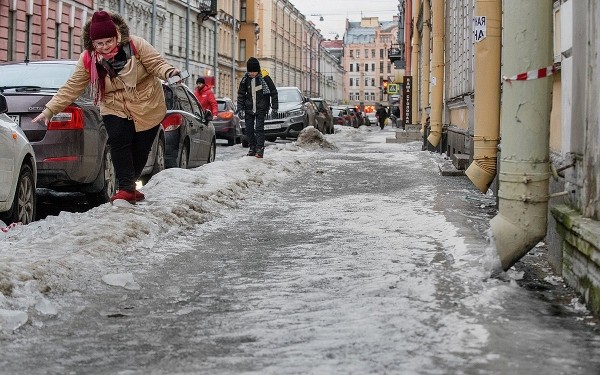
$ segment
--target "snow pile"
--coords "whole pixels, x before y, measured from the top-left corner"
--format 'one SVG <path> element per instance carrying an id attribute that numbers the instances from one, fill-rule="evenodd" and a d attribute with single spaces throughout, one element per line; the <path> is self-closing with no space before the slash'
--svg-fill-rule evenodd
<path id="1" fill-rule="evenodd" d="M 185 170 L 176 168 L 165 170 L 154 176 L 142 190 L 148 199 L 132 208 L 118 208 L 107 203 L 83 213 L 64 212 L 25 226 L 19 225 L 0 233 L 0 331 L 11 332 L 27 322 L 29 314 L 56 315 L 56 308 L 44 297 L 52 292 L 64 293 L 82 290 L 90 283 L 97 284 L 100 280 L 109 285 L 132 289 L 139 287 L 131 274 L 127 274 L 118 269 L 134 258 L 142 259 L 149 264 L 160 261 L 170 255 L 154 251 L 154 247 L 170 237 L 220 215 L 221 210 L 234 207 L 254 189 L 285 180 L 299 170 L 311 168 L 314 163 L 308 152 L 292 145 L 279 147 L 269 147 L 268 158 L 260 159 L 244 157 L 211 163 L 195 169 Z"/>
<path id="2" fill-rule="evenodd" d="M 321 148 L 326 149 L 336 150 L 338 148 L 326 139 L 321 132 L 312 126 L 309 126 L 301 131 L 298 136 L 296 144 L 300 147 L 309 150 L 313 150 Z"/>

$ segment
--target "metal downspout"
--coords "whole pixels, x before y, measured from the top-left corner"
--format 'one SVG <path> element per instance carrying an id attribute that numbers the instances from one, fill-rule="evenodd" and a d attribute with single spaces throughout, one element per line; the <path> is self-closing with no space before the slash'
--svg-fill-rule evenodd
<path id="1" fill-rule="evenodd" d="M 431 87 L 431 100 L 430 131 L 427 141 L 434 147 L 438 146 L 442 137 L 442 118 L 443 98 L 444 76 L 444 32 L 445 28 L 444 5 L 444 0 L 433 0 L 433 39 L 432 70 Z"/>
<path id="2" fill-rule="evenodd" d="M 507 270 L 546 236 L 549 192 L 549 143 L 551 96 L 552 80 L 547 78 L 537 79 L 504 83 L 502 95 L 501 132 L 502 137 L 499 176 L 499 212 L 490 222 L 493 237 L 503 270 Z M 552 30 L 553 3 L 548 1 L 528 1 L 520 2 L 506 1 L 504 5 L 504 26 L 502 58 L 505 74 L 508 76 L 545 67 L 552 64 Z"/>
<path id="3" fill-rule="evenodd" d="M 405 9 L 404 32 L 405 53 L 406 65 L 405 72 L 408 77 L 412 74 L 411 65 L 411 58 L 412 52 L 411 43 L 409 43 L 411 37 L 410 32 L 411 34 L 412 12 L 412 0 L 405 0 Z"/>
<path id="4" fill-rule="evenodd" d="M 431 22 L 431 17 L 430 0 L 423 0 L 423 18 L 422 41 L 422 51 L 421 58 L 422 56 L 421 87 L 421 135 L 425 134 L 425 128 L 427 124 L 428 114 L 426 108 L 429 107 L 430 83 L 431 42 L 430 38 L 431 34 L 430 26 Z"/>
<path id="5" fill-rule="evenodd" d="M 412 45 L 411 73 L 413 76 L 413 82 L 416 82 L 413 86 L 411 109 L 412 111 L 411 118 L 415 124 L 419 122 L 417 120 L 418 116 L 418 94 L 417 84 L 419 63 L 420 43 L 420 36 L 418 29 L 418 22 L 421 10 L 420 6 L 421 4 L 421 0 L 413 0 L 413 12 Z"/>
<path id="6" fill-rule="evenodd" d="M 501 50 L 502 0 L 477 0 L 475 7 L 475 16 L 486 16 L 486 37 L 474 43 L 475 60 L 474 79 L 475 99 L 476 105 L 474 111 L 473 161 L 466 171 L 466 175 L 481 192 L 486 193 L 496 175 L 497 153 L 500 130 L 500 66 L 501 62 L 500 57 Z"/>

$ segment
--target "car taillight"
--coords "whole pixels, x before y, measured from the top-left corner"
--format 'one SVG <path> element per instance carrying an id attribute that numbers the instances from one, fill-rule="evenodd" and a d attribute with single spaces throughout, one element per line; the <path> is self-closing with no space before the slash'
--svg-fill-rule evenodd
<path id="1" fill-rule="evenodd" d="M 175 113 L 177 114 L 172 114 L 168 115 L 163 119 L 162 123 L 165 131 L 172 131 L 177 129 L 181 126 L 183 125 L 184 120 L 183 115 L 179 114 Z"/>
<path id="2" fill-rule="evenodd" d="M 61 112 L 53 116 L 51 120 L 48 123 L 48 130 L 69 130 L 84 129 L 84 120 L 83 109 L 74 106 L 70 106 Z"/>
<path id="3" fill-rule="evenodd" d="M 337 123 L 338 121 L 338 125 L 343 125 L 343 123 L 344 123 L 342 118 L 340 117 L 339 116 Z"/>
<path id="4" fill-rule="evenodd" d="M 227 112 L 220 112 L 217 114 L 217 118 L 221 120 L 229 120 L 233 118 L 233 112 L 229 111 L 225 111 Z"/>

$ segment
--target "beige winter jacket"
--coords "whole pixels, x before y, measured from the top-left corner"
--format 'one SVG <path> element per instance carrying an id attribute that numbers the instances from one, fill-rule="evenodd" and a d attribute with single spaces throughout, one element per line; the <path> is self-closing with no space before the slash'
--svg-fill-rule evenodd
<path id="1" fill-rule="evenodd" d="M 163 90 L 159 78 L 166 80 L 174 67 L 166 62 L 154 47 L 142 38 L 128 34 L 128 26 L 119 15 L 112 14 L 112 19 L 119 28 L 122 43 L 133 41 L 136 52 L 119 73 L 117 78 L 112 79 L 107 75 L 105 79 L 105 97 L 99 104 L 101 115 L 113 115 L 134 120 L 136 131 L 147 130 L 159 124 L 165 116 L 166 108 Z M 86 49 L 81 55 L 74 71 L 70 78 L 59 90 L 52 100 L 46 104 L 46 108 L 43 112 L 47 119 L 54 114 L 59 113 L 81 95 L 90 83 L 90 74 L 85 66 L 86 54 L 94 48 L 89 35 L 89 21 L 84 27 L 83 38 Z M 135 89 L 125 89 L 125 86 L 135 87 Z"/>

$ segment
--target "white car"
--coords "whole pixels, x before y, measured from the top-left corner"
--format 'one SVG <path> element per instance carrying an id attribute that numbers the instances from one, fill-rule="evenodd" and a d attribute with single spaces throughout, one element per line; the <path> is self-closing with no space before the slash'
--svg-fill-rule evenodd
<path id="1" fill-rule="evenodd" d="M 17 223 L 28 224 L 35 220 L 36 192 L 36 186 L 37 174 L 34 151 L 26 136 L 18 125 L 6 114 L 8 111 L 7 102 L 4 96 L 0 94 L 0 219 L 6 224 Z"/>

